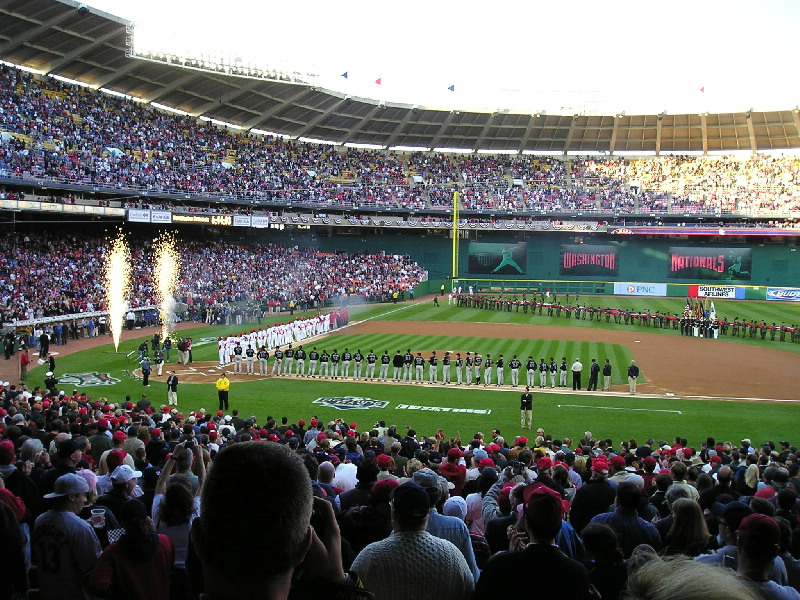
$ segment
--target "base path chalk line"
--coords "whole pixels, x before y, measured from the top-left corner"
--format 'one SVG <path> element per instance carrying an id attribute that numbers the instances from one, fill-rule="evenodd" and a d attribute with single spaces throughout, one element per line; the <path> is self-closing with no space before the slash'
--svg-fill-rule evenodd
<path id="1" fill-rule="evenodd" d="M 558 404 L 557 408 L 567 407 L 596 409 L 601 410 L 616 410 L 633 411 L 656 412 L 674 413 L 682 416 L 682 412 L 677 410 L 659 409 L 634 408 L 622 407 L 609 407 L 585 405 L 564 405 Z"/>

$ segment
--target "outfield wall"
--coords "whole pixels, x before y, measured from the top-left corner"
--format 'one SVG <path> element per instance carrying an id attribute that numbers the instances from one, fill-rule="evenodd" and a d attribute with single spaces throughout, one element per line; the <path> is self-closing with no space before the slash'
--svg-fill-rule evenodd
<path id="1" fill-rule="evenodd" d="M 794 237 L 774 242 L 761 237 L 743 244 L 741 238 L 687 239 L 638 239 L 634 236 L 625 236 L 547 233 L 470 232 L 470 240 L 460 241 L 458 280 L 465 289 L 471 280 L 475 285 L 491 288 L 542 289 L 555 286 L 560 290 L 583 293 L 614 294 L 614 283 L 665 283 L 668 296 L 686 296 L 689 284 L 726 285 L 744 286 L 747 299 L 764 299 L 765 287 L 800 287 L 800 257 Z M 448 236 L 411 232 L 383 232 L 348 236 L 316 237 L 315 241 L 322 251 L 371 251 L 382 250 L 410 255 L 429 270 L 431 282 L 448 279 L 451 272 L 452 241 Z M 496 273 L 491 273 L 491 257 L 482 272 L 475 272 L 475 256 L 470 257 L 470 243 L 481 251 L 491 253 L 494 244 L 515 246 L 524 241 L 524 260 L 520 260 L 520 250 L 512 250 L 523 273 L 509 266 Z M 595 272 L 583 273 L 572 261 L 564 272 L 566 246 L 572 249 L 589 248 L 604 264 Z"/>

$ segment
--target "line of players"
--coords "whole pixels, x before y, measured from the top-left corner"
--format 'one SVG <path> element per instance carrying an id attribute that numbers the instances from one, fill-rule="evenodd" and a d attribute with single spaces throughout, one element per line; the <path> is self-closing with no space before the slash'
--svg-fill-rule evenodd
<path id="1" fill-rule="evenodd" d="M 420 351 L 414 355 L 409 348 L 404 355 L 398 349 L 392 358 L 387 349 L 379 356 L 371 349 L 365 356 L 359 348 L 354 354 L 346 347 L 341 354 L 335 349 L 330 353 L 325 349 L 320 353 L 315 346 L 307 353 L 301 345 L 296 348 L 291 344 L 283 351 L 280 346 L 274 350 L 271 370 L 269 366 L 270 352 L 263 346 L 256 351 L 250 344 L 245 350 L 237 343 L 233 354 L 234 374 L 241 374 L 244 365 L 247 374 L 253 375 L 257 360 L 260 376 L 290 376 L 331 379 L 346 379 L 372 381 L 388 381 L 390 365 L 392 369 L 391 381 L 401 383 L 454 385 L 476 385 L 491 386 L 494 377 L 496 387 L 504 386 L 506 366 L 510 371 L 510 386 L 519 387 L 521 371 L 525 377 L 527 387 L 534 387 L 538 376 L 539 388 L 555 388 L 557 377 L 559 382 L 558 387 L 566 387 L 569 367 L 564 356 L 559 365 L 552 356 L 549 363 L 543 358 L 538 362 L 530 355 L 524 364 L 515 354 L 507 363 L 502 353 L 494 360 L 489 353 L 484 357 L 478 353 L 466 352 L 465 358 L 458 352 L 445 351 L 441 359 L 434 350 L 426 359 Z M 439 366 L 441 362 L 441 382 L 439 378 Z"/>

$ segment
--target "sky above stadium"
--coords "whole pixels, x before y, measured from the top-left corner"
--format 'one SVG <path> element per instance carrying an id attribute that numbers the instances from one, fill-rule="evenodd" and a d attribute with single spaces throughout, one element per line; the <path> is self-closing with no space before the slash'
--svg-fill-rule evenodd
<path id="1" fill-rule="evenodd" d="M 784 110 L 800 105 L 800 88 L 795 65 L 800 52 L 800 3 L 796 0 L 674 0 L 667 2 L 632 0 L 552 2 L 496 1 L 492 3 L 408 0 L 402 3 L 350 2 L 276 2 L 185 0 L 88 0 L 89 5 L 136 22 L 136 47 L 194 57 L 214 55 L 253 64 L 264 64 L 316 74 L 315 85 L 359 97 L 431 107 L 557 114 L 634 114 Z"/>

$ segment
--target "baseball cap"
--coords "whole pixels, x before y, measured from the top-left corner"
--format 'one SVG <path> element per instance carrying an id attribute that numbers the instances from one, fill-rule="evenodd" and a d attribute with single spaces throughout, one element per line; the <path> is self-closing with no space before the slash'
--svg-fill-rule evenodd
<path id="1" fill-rule="evenodd" d="M 143 503 L 137 499 L 131 499 L 124 503 L 120 511 L 119 516 L 119 520 L 122 525 L 129 523 L 137 519 L 144 520 L 147 518 L 147 511 Z"/>
<path id="2" fill-rule="evenodd" d="M 58 448 L 57 454 L 60 458 L 64 458 L 68 457 L 76 451 L 85 448 L 86 444 L 84 443 L 79 443 L 72 439 L 68 439 L 63 441 L 62 441 Z"/>
<path id="3" fill-rule="evenodd" d="M 370 491 L 370 497 L 372 502 L 388 502 L 390 499 L 392 491 L 399 486 L 399 484 L 396 479 L 386 478 L 375 483 Z"/>
<path id="4" fill-rule="evenodd" d="M 496 465 L 493 459 L 487 457 L 480 460 L 478 465 L 480 469 L 481 468 L 487 467 L 492 468 Z"/>
<path id="5" fill-rule="evenodd" d="M 478 462 L 488 457 L 488 453 L 485 450 L 481 449 L 477 449 L 473 451 L 473 458 Z"/>
<path id="6" fill-rule="evenodd" d="M 89 493 L 89 485 L 85 479 L 79 475 L 72 473 L 68 473 L 55 480 L 53 493 L 44 495 L 44 498 L 55 498 L 73 494 Z"/>
<path id="7" fill-rule="evenodd" d="M 526 445 L 528 442 L 528 438 L 524 436 L 519 436 L 516 440 L 517 444 L 521 445 Z"/>
<path id="8" fill-rule="evenodd" d="M 456 517 L 462 520 L 466 519 L 467 511 L 467 507 L 465 499 L 461 496 L 454 496 L 447 499 L 443 507 L 443 515 Z"/>
<path id="9" fill-rule="evenodd" d="M 413 481 L 404 483 L 393 490 L 391 494 L 391 502 L 393 509 L 399 515 L 406 517 L 417 518 L 421 518 L 428 514 L 429 510 L 429 502 L 427 492 L 419 485 Z"/>
<path id="10" fill-rule="evenodd" d="M 551 459 L 547 457 L 543 457 L 538 460 L 536 464 L 538 469 L 542 469 L 544 470 L 552 468 L 553 464 Z"/>
<path id="11" fill-rule="evenodd" d="M 113 433 L 113 440 L 119 442 L 124 442 L 126 439 L 126 435 L 123 431 L 119 430 L 118 430 Z"/>
<path id="12" fill-rule="evenodd" d="M 450 448 L 447 453 L 447 457 L 448 459 L 459 458 L 464 456 L 464 453 L 458 448 Z"/>
<path id="13" fill-rule="evenodd" d="M 745 503 L 739 501 L 735 501 L 724 504 L 715 501 L 711 508 L 713 514 L 719 519 L 725 522 L 728 527 L 736 532 L 739 528 L 741 523 L 745 517 L 754 514 L 754 511 Z"/>
<path id="14" fill-rule="evenodd" d="M 390 456 L 383 454 L 376 457 L 376 462 L 380 469 L 383 470 L 390 468 L 392 464 L 392 460 Z"/>
<path id="15" fill-rule="evenodd" d="M 617 468 L 624 468 L 626 463 L 624 456 L 616 455 L 611 458 L 610 462 L 610 466 Z"/>
<path id="16" fill-rule="evenodd" d="M 111 478 L 114 483 L 126 483 L 135 478 L 139 478 L 143 475 L 140 471 L 136 471 L 128 465 L 123 464 L 117 467 L 111 475 Z"/>
<path id="17" fill-rule="evenodd" d="M 743 544 L 753 551 L 766 554 L 772 553 L 773 555 L 777 554 L 777 545 L 780 544 L 781 536 L 780 529 L 774 518 L 761 514 L 757 513 L 746 516 L 741 522 L 737 532 L 740 544 Z"/>

